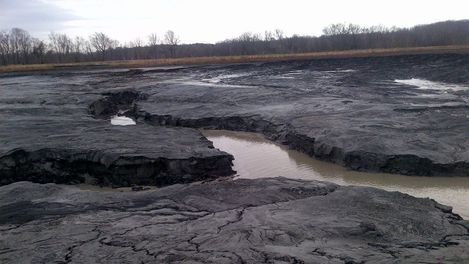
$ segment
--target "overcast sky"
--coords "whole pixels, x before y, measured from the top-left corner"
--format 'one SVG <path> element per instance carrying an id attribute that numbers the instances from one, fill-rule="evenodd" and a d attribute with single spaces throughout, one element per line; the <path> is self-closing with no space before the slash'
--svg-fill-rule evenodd
<path id="1" fill-rule="evenodd" d="M 301 35 L 318 36 L 322 34 L 322 29 L 332 23 L 348 22 L 366 26 L 382 24 L 386 26 L 411 27 L 418 24 L 426 24 L 440 21 L 451 20 L 469 19 L 469 5 L 465 0 L 425 1 L 404 0 L 380 1 L 351 0 L 347 1 L 335 0 L 310 1 L 288 0 L 238 0 L 234 1 L 212 0 L 41 0 L 0 0 L 0 29 L 7 30 L 16 27 L 26 30 L 34 37 L 47 40 L 51 31 L 65 33 L 71 37 L 82 36 L 86 38 L 95 32 L 103 32 L 123 44 L 140 36 L 146 43 L 148 34 L 155 32 L 161 38 L 167 30 L 173 30 L 183 43 L 214 43 L 227 39 L 235 38 L 245 32 L 259 33 L 264 34 L 265 30 L 281 29 L 287 37 L 296 34 Z"/>

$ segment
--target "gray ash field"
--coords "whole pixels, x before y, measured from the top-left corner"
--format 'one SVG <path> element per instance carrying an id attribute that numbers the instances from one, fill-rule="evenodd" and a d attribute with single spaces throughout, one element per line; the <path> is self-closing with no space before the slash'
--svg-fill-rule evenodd
<path id="1" fill-rule="evenodd" d="M 54 185 L 37 185 L 21 181 L 41 183 L 85 183 L 112 187 L 143 185 L 165 186 L 233 175 L 231 154 L 216 149 L 197 129 L 221 129 L 256 132 L 315 158 L 336 163 L 354 170 L 393 173 L 417 176 L 469 176 L 469 54 L 433 54 L 360 58 L 326 59 L 242 64 L 135 69 L 69 70 L 63 69 L 50 72 L 0 74 L 0 185 L 7 185 L 0 188 L 0 260 L 7 262 L 91 262 L 114 263 L 118 260 L 134 262 L 205 263 L 360 263 L 380 261 L 384 263 L 423 262 L 468 263 L 469 224 L 445 206 L 432 201 L 370 188 L 340 187 L 333 184 L 279 179 L 245 180 L 196 186 L 176 185 L 148 192 L 106 195 Z M 123 127 L 111 125 L 110 119 L 117 114 L 135 119 L 136 125 Z M 25 245 L 31 238 L 39 238 L 35 243 Z"/>
<path id="2" fill-rule="evenodd" d="M 469 176 L 468 132 L 469 128 L 469 54 L 443 54 L 297 61 L 231 65 L 145 69 L 88 71 L 64 71 L 24 74 L 3 74 L 0 79 L 2 96 L 0 112 L 3 118 L 0 127 L 0 134 L 3 140 L 0 149 L 0 170 L 3 176 L 0 181 L 4 184 L 35 174 L 57 176 L 58 172 L 52 172 L 43 165 L 46 161 L 24 156 L 46 149 L 53 152 L 69 149 L 72 155 L 56 154 L 59 159 L 73 163 L 75 150 L 80 148 L 88 167 L 119 165 L 106 160 L 108 155 L 119 155 L 121 149 L 152 160 L 167 158 L 185 160 L 190 156 L 218 156 L 225 167 L 219 171 L 214 168 L 208 174 L 188 168 L 180 172 L 147 170 L 143 177 L 163 178 L 160 185 L 172 181 L 167 174 L 195 175 L 198 180 L 205 177 L 230 174 L 228 154 L 207 149 L 203 151 L 191 149 L 191 142 L 197 142 L 199 135 L 187 131 L 188 139 L 173 135 L 171 128 L 181 131 L 180 127 L 222 129 L 257 132 L 316 158 L 337 163 L 355 170 L 394 173 L 423 176 Z M 161 129 L 154 142 L 171 142 L 183 146 L 167 153 L 147 154 L 146 136 L 153 129 Z M 109 126 L 109 117 L 122 112 L 138 121 L 136 128 L 126 128 L 137 132 L 129 132 Z M 40 182 L 81 181 L 83 172 L 70 171 L 64 180 L 36 180 Z M 123 179 L 113 179 L 109 175 L 99 183 L 122 185 Z M 80 145 L 69 145 L 71 135 L 78 135 Z M 116 152 L 108 142 L 120 141 Z M 116 133 L 129 138 L 112 139 Z M 37 165 L 24 167 L 23 160 Z M 147 182 L 126 181 L 128 185 Z M 161 151 L 161 146 L 154 144 L 157 153 Z M 143 164 L 134 161 L 136 170 Z M 178 157 L 177 151 L 188 152 Z M 105 158 L 92 158 L 97 155 Z"/>

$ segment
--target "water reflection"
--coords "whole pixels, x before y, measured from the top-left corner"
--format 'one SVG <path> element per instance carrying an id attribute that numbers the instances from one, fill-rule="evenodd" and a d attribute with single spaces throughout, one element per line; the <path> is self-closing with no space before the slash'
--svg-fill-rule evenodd
<path id="1" fill-rule="evenodd" d="M 257 178 L 282 176 L 290 178 L 328 181 L 343 185 L 351 185 L 370 186 L 391 191 L 398 191 L 418 197 L 429 197 L 443 204 L 454 206 L 454 211 L 466 219 L 469 219 L 469 178 L 457 177 L 412 177 L 399 175 L 379 173 L 365 173 L 352 171 L 338 165 L 319 161 L 311 158 L 305 154 L 290 150 L 286 147 L 275 144 L 265 139 L 262 135 L 250 133 L 223 131 L 201 131 L 205 136 L 214 143 L 215 147 L 234 155 L 234 168 L 237 172 L 237 178 Z"/>

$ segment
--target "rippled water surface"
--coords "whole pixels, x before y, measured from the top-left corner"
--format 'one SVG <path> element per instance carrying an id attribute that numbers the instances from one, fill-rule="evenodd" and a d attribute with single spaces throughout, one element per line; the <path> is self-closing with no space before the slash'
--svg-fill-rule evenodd
<path id="1" fill-rule="evenodd" d="M 237 172 L 236 178 L 257 178 L 282 176 L 287 178 L 317 180 L 333 182 L 342 185 L 353 185 L 370 186 L 391 191 L 398 191 L 418 197 L 429 197 L 443 204 L 453 206 L 454 212 L 459 214 L 465 219 L 469 219 L 469 178 L 454 177 L 450 178 L 440 177 L 414 177 L 389 174 L 355 172 L 334 164 L 316 160 L 296 151 L 290 150 L 286 147 L 272 143 L 259 134 L 227 131 L 202 131 L 205 136 L 214 143 L 215 147 L 234 155 L 234 168 Z"/>

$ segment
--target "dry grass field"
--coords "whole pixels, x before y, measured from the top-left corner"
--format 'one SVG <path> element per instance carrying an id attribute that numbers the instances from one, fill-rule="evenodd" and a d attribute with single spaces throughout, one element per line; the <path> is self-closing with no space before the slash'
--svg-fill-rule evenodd
<path id="1" fill-rule="evenodd" d="M 44 71 L 62 69 L 105 68 L 135 68 L 152 67 L 174 65 L 190 65 L 213 64 L 224 64 L 252 62 L 267 61 L 307 59 L 335 58 L 348 57 L 383 56 L 413 54 L 462 53 L 469 53 L 469 45 L 459 45 L 457 46 L 443 46 L 421 47 L 403 48 L 381 49 L 373 49 L 326 52 L 305 53 L 293 54 L 272 54 L 258 55 L 236 56 L 204 57 L 178 58 L 174 59 L 137 60 L 115 61 L 107 61 L 60 64 L 43 64 L 21 65 L 0 66 L 0 73 L 27 71 Z"/>

